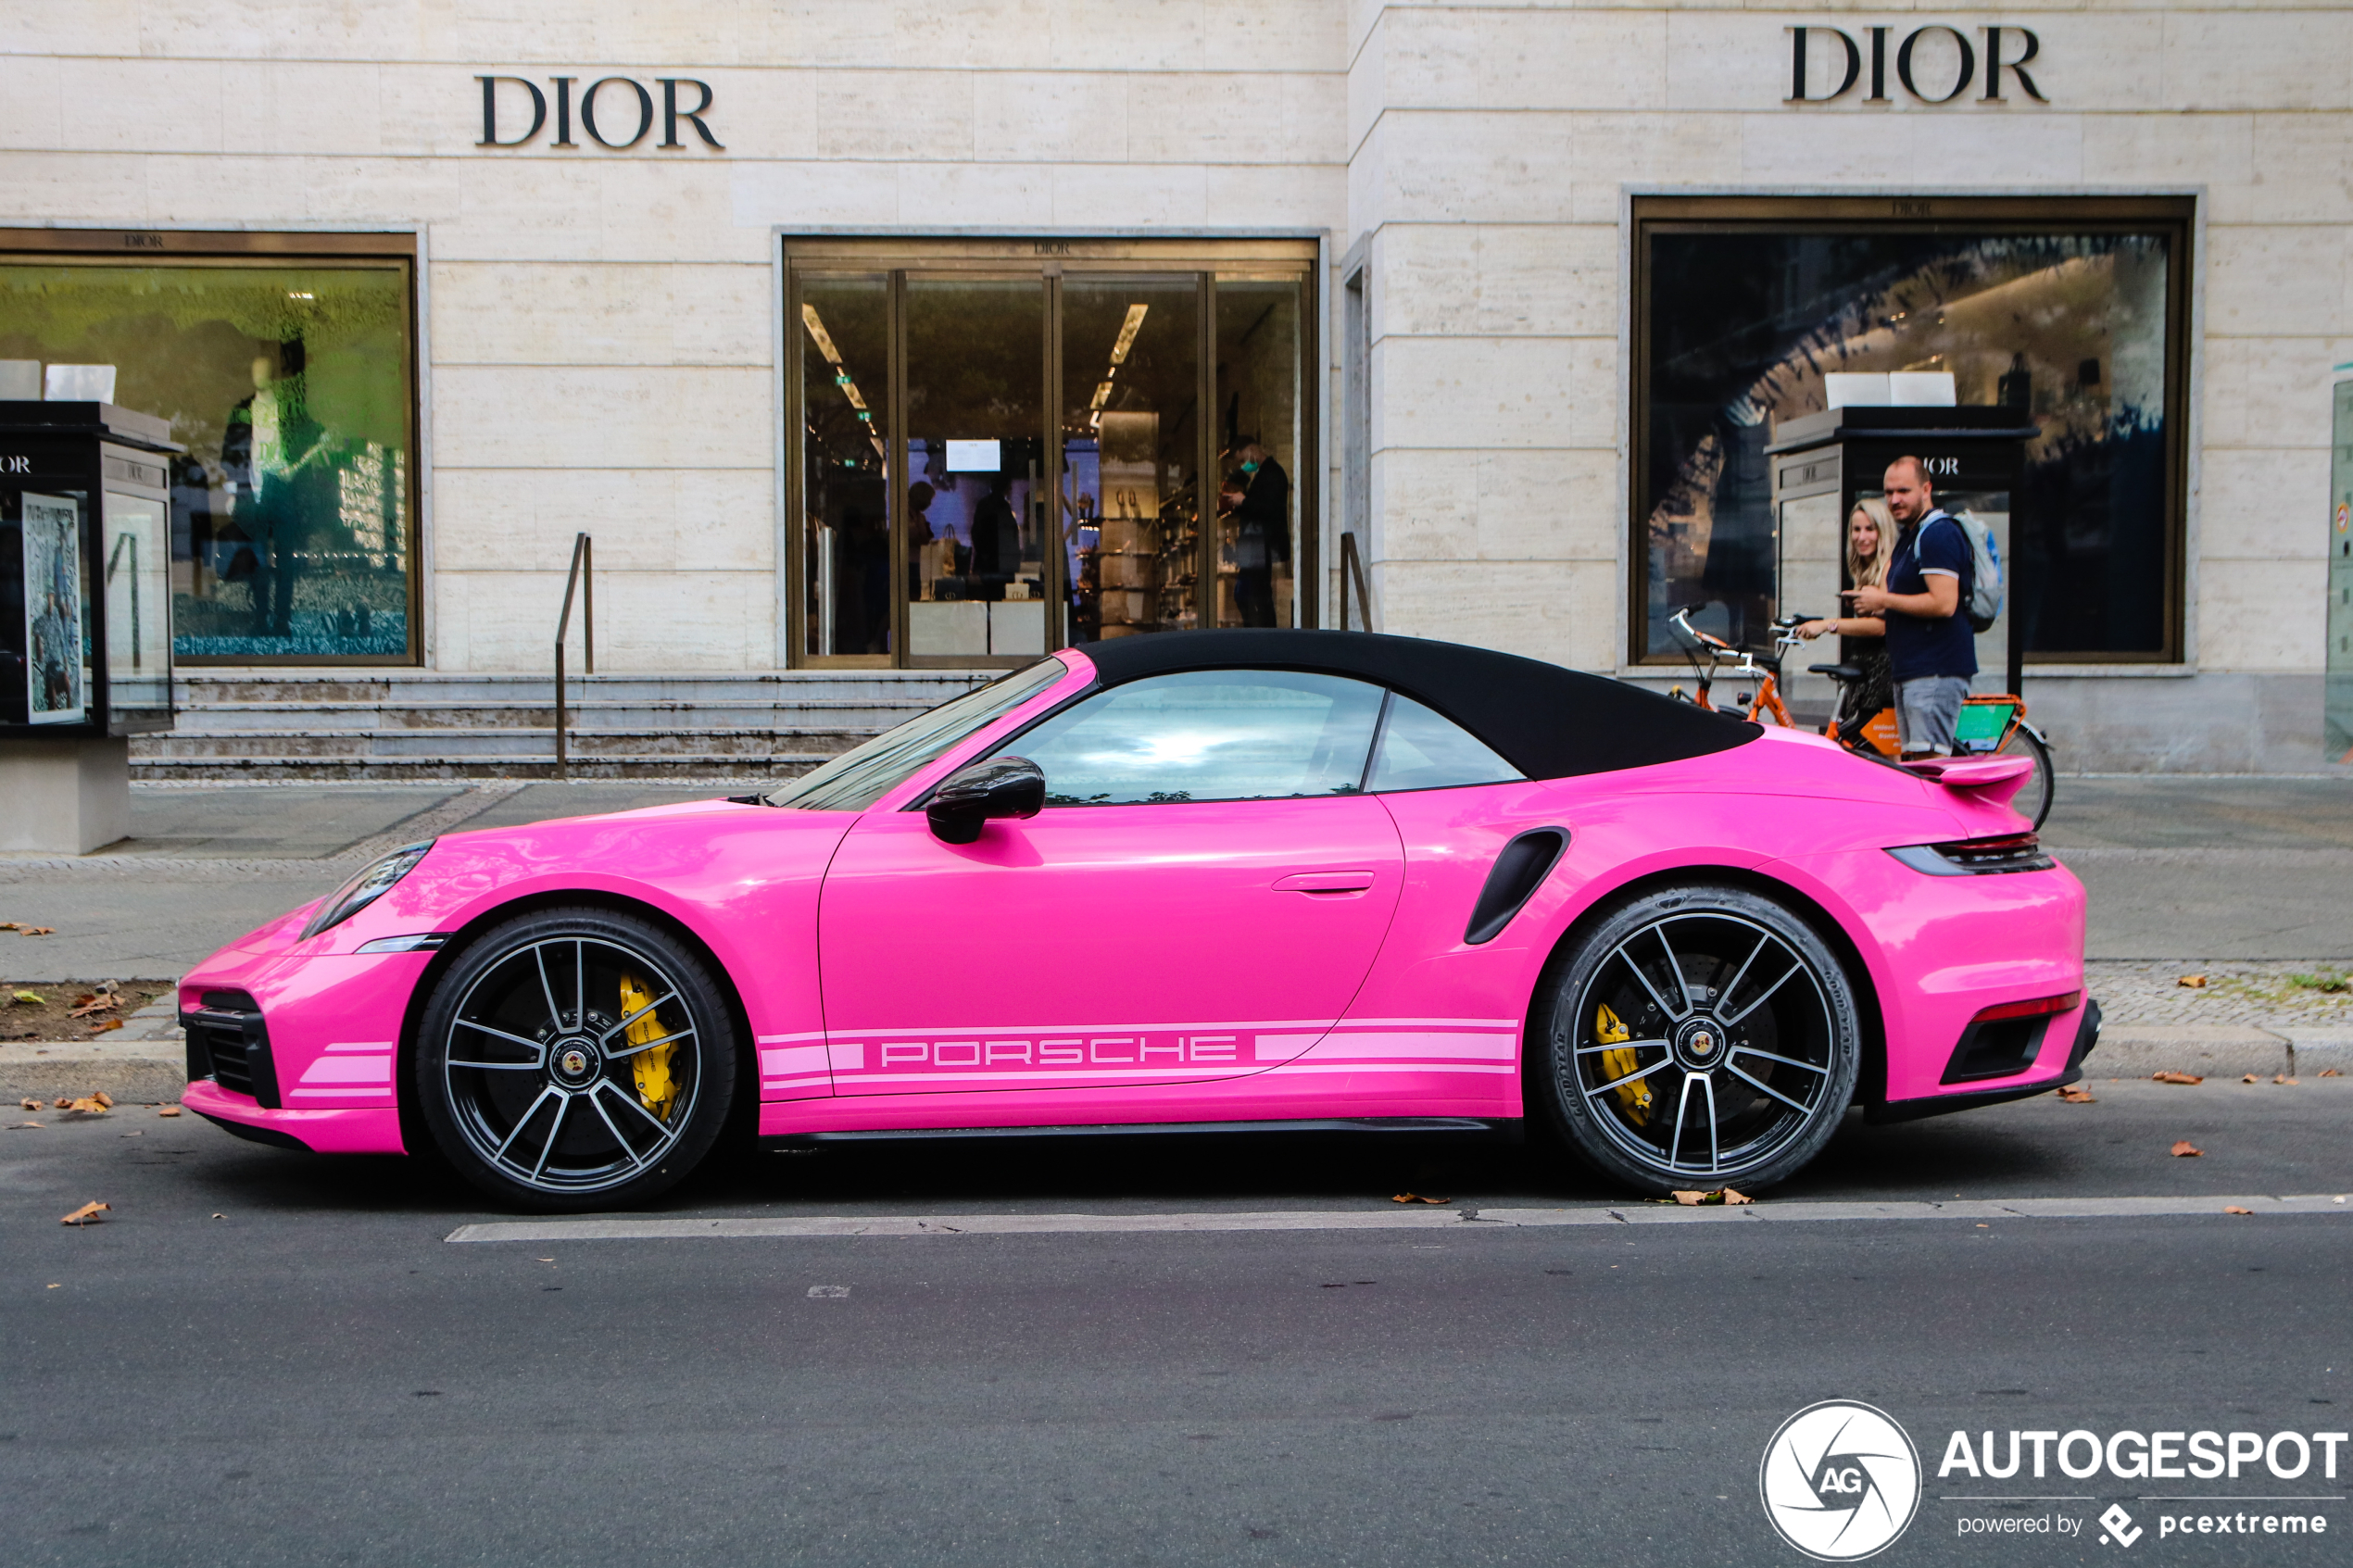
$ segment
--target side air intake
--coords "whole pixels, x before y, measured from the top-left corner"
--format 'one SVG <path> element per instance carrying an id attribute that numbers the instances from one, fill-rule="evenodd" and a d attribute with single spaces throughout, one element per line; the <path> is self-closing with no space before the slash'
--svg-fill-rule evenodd
<path id="1" fill-rule="evenodd" d="M 1568 845 L 1569 832 L 1559 827 L 1544 827 L 1525 832 L 1513 839 L 1498 856 L 1471 914 L 1464 938 L 1467 945 L 1484 944 L 1501 934 L 1544 880 Z"/>

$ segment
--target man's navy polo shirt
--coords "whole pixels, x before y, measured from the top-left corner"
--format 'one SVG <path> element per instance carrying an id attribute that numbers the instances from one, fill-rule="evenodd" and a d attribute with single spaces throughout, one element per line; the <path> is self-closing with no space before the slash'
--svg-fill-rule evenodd
<path id="1" fill-rule="evenodd" d="M 1892 594 L 1914 595 L 1927 592 L 1926 570 L 1947 571 L 1957 577 L 1960 596 L 1954 615 L 1942 620 L 1918 618 L 1890 609 L 1885 616 L 1887 646 L 1894 681 L 1898 683 L 1931 676 L 1974 676 L 1978 671 L 1973 634 L 1966 612 L 1971 590 L 1972 548 L 1961 526 L 1940 509 L 1900 537 L 1885 582 Z"/>

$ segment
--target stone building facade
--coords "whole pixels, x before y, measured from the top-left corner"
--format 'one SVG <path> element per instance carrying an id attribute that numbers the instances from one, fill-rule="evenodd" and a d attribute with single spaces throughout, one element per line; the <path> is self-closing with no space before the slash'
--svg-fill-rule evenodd
<path id="1" fill-rule="evenodd" d="M 682 672 L 1000 667 L 1051 644 L 1158 625 L 1255 622 L 1270 571 L 1283 621 L 1334 625 L 1345 560 L 1360 559 L 1379 630 L 1463 639 L 1665 684 L 1659 618 L 1680 604 L 1749 632 L 1796 597 L 1771 454 L 1783 426 L 1825 405 L 1828 370 L 1944 375 L 1948 402 L 2015 407 L 2045 471 L 2014 552 L 2035 596 L 2026 688 L 2070 767 L 2211 771 L 2322 769 L 2333 368 L 2353 358 L 2353 16 L 2338 6 L 2011 5 L 2000 9 L 1235 0 L 513 5 L 94 0 L 10 6 L 0 45 L 0 359 L 40 367 L 117 361 L 114 400 L 183 423 L 194 456 L 175 534 L 185 666 L 494 672 L 543 667 L 575 533 L 595 536 L 600 669 Z M 1140 372 L 1082 315 L 1084 291 L 1154 281 L 1164 392 L 1140 423 L 1103 425 Z M 1115 427 L 1139 441 L 1168 559 L 1115 588 Z M 1288 543 L 1203 511 L 1255 438 L 1289 474 Z M 940 336 L 923 338 L 926 278 L 1001 282 L 1013 305 L 942 294 Z M 212 359 L 209 382 L 140 370 L 145 342 Z M 871 352 L 826 323 L 863 308 L 845 278 L 876 290 Z M 832 513 L 816 500 L 827 462 L 873 481 Z M 995 559 L 991 496 L 1017 515 L 1021 550 Z M 1955 337 L 1906 337 L 1925 299 Z"/>

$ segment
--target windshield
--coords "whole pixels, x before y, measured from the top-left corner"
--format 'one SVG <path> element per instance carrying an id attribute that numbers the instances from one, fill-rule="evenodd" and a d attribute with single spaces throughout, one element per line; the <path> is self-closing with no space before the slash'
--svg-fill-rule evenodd
<path id="1" fill-rule="evenodd" d="M 779 787 L 765 797 L 770 806 L 819 809 L 863 810 L 903 780 L 996 719 L 1047 689 L 1069 671 L 1060 660 L 1050 658 L 951 700 L 872 739 Z"/>

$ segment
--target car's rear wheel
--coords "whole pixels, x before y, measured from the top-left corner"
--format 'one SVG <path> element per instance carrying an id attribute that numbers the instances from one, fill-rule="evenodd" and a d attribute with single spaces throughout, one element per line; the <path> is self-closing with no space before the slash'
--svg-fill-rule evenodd
<path id="1" fill-rule="evenodd" d="M 610 1208 L 646 1199 L 684 1179 L 706 1155 L 725 1120 L 735 1089 L 736 1045 L 721 991 L 699 959 L 661 928 L 625 913 L 592 909 L 542 910 L 501 923 L 467 947 L 441 978 L 424 1013 L 416 1062 L 418 1103 L 439 1149 L 470 1181 L 503 1201 L 546 1212 Z"/>
<path id="2" fill-rule="evenodd" d="M 1863 1037 L 1853 983 L 1837 956 L 1804 919 L 1773 899 L 1738 887 L 1698 884 L 1643 894 L 1609 913 L 1548 971 L 1538 1018 L 1544 1050 L 1536 1088 L 1572 1148 L 1603 1173 L 1644 1191 L 1763 1187 L 1792 1175 L 1821 1150 L 1854 1096 Z"/>

